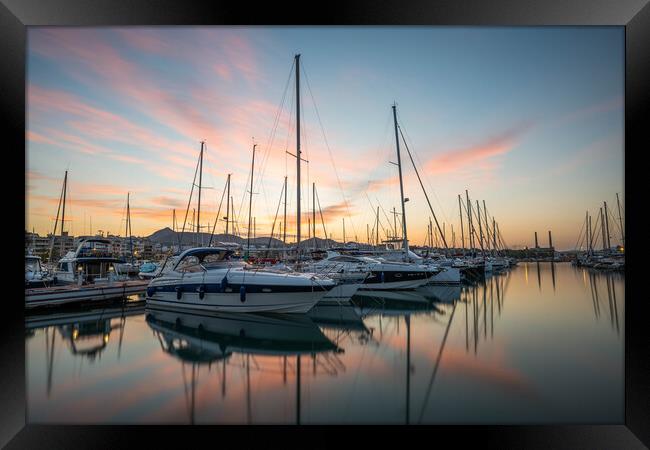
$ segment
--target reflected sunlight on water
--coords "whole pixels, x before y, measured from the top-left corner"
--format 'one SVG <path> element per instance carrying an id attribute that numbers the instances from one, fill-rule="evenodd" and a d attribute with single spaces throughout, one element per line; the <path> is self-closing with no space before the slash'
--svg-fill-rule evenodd
<path id="1" fill-rule="evenodd" d="M 596 273 L 564 263 L 521 263 L 512 270 L 488 277 L 484 283 L 471 286 L 429 286 L 413 291 L 367 291 L 355 297 L 351 306 L 318 306 L 306 315 L 199 314 L 146 308 L 139 305 L 28 316 L 26 323 L 27 405 L 29 423 L 259 423 L 266 424 L 389 423 L 622 423 L 624 407 L 624 274 Z"/>

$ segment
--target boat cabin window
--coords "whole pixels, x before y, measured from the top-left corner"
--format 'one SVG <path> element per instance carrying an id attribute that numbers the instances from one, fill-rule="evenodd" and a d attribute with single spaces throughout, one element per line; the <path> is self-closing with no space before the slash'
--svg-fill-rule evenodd
<path id="1" fill-rule="evenodd" d="M 67 262 L 63 262 L 59 264 L 59 270 L 63 272 L 68 272 L 68 264 Z"/>
<path id="2" fill-rule="evenodd" d="M 183 260 L 179 262 L 175 270 L 178 272 L 198 272 L 203 270 L 200 264 L 199 259 L 195 256 L 186 256 Z"/>

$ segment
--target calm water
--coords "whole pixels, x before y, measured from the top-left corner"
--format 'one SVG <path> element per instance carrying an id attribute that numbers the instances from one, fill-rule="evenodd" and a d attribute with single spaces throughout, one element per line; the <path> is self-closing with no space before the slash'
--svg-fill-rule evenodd
<path id="1" fill-rule="evenodd" d="M 27 317 L 26 332 L 27 420 L 31 423 L 197 423 L 313 424 L 366 423 L 623 423 L 624 412 L 624 277 L 620 274 L 599 274 L 564 263 L 521 263 L 511 271 L 488 278 L 483 285 L 456 287 L 429 287 L 422 291 L 375 293 L 354 297 L 355 307 L 320 307 L 305 316 L 203 315 L 151 310 L 141 306 Z"/>

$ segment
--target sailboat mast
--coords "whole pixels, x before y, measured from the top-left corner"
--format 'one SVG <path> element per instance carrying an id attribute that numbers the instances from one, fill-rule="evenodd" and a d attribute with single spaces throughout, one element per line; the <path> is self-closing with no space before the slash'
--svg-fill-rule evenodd
<path id="1" fill-rule="evenodd" d="M 489 233 L 489 224 L 487 216 L 485 201 L 484 199 L 483 202 L 484 210 L 483 208 L 484 218 L 485 228 L 486 248 L 490 249 L 489 248 L 490 246 Z"/>
<path id="2" fill-rule="evenodd" d="M 226 222 L 226 226 L 225 233 L 227 236 L 229 231 L 230 213 L 230 186 L 231 174 L 228 174 L 227 181 L 227 199 L 226 197 L 227 203 Z"/>
<path id="3" fill-rule="evenodd" d="M 609 250 L 611 247 L 610 235 L 609 228 L 608 213 L 607 204 L 608 203 L 604 202 L 604 208 L 605 224 L 607 243 L 607 249 Z"/>
<path id="4" fill-rule="evenodd" d="M 52 234 L 48 256 L 48 262 L 50 262 L 51 261 L 54 244 L 54 241 L 58 224 L 59 215 L 61 211 L 61 205 L 63 197 L 63 192 L 64 188 L 62 185 L 62 189 L 61 192 L 57 209 L 57 213 L 55 221 L 54 228 Z M 67 176 L 67 171 L 66 174 Z"/>
<path id="5" fill-rule="evenodd" d="M 312 192 L 312 235 L 314 244 L 314 248 L 317 248 L 316 235 L 316 220 L 315 216 L 316 216 L 315 212 L 316 200 L 316 193 L 315 182 L 313 183 Z"/>
<path id="6" fill-rule="evenodd" d="M 399 143 L 398 130 L 397 120 L 396 115 L 396 106 L 394 103 L 392 107 L 393 111 L 394 123 L 396 142 L 396 147 L 398 163 L 398 168 L 400 185 L 400 189 L 402 213 L 403 242 L 403 246 L 405 254 L 405 259 L 408 259 L 409 249 L 408 245 L 407 230 L 407 225 L 405 211 L 405 204 L 403 186 L 402 172 L 401 167 L 401 159 Z"/>
<path id="7" fill-rule="evenodd" d="M 258 144 L 254 144 L 253 147 L 252 161 L 251 170 L 250 184 L 249 207 L 248 229 L 247 240 L 247 254 L 250 255 L 250 242 L 251 226 L 252 206 L 253 184 L 254 167 L 255 155 L 255 149 Z"/>
<path id="8" fill-rule="evenodd" d="M 625 246 L 625 241 L 624 230 L 622 220 L 620 204 L 618 192 L 616 195 L 617 200 L 617 204 L 619 217 L 619 221 L 621 230 L 621 234 L 623 246 Z"/>
<path id="9" fill-rule="evenodd" d="M 345 222 L 344 218 L 342 218 L 343 234 L 343 241 L 344 247 L 346 243 L 345 226 Z"/>
<path id="10" fill-rule="evenodd" d="M 296 232 L 297 242 L 296 247 L 299 248 L 301 235 L 301 199 L 300 190 L 301 178 L 300 174 L 301 164 L 300 135 L 300 93 L 299 82 L 300 78 L 299 63 L 300 53 L 295 56 L 296 98 L 296 150 L 297 172 L 297 217 Z"/>
<path id="11" fill-rule="evenodd" d="M 133 247 L 132 234 L 132 230 L 130 214 L 130 193 L 127 193 L 127 206 L 128 228 L 129 242 L 131 258 L 131 262 L 133 265 Z"/>
<path id="12" fill-rule="evenodd" d="M 283 242 L 286 246 L 286 234 L 287 214 L 287 176 L 285 176 L 284 181 L 284 219 L 283 224 L 284 222 L 283 237 Z"/>
<path id="13" fill-rule="evenodd" d="M 64 230 L 65 216 L 66 197 L 67 191 L 67 179 L 68 171 L 66 170 L 64 178 L 63 195 L 62 215 L 61 222 L 61 256 L 63 256 L 64 248 L 64 243 L 65 241 L 63 237 Z"/>
<path id="14" fill-rule="evenodd" d="M 481 221 L 481 215 L 480 206 L 478 200 L 476 200 L 477 209 L 477 213 L 479 225 L 479 236 L 481 249 L 483 253 L 483 255 L 485 254 L 484 250 L 483 239 L 483 233 Z"/>
<path id="15" fill-rule="evenodd" d="M 375 244 L 378 248 L 379 244 L 379 206 L 377 206 L 376 221 L 376 240 Z"/>
<path id="16" fill-rule="evenodd" d="M 197 242 L 198 243 L 199 236 L 200 230 L 200 208 L 201 204 L 202 176 L 203 154 L 205 141 L 201 141 L 201 148 L 199 162 L 200 169 L 199 170 L 199 175 L 198 198 L 198 202 L 196 222 Z"/>
<path id="17" fill-rule="evenodd" d="M 461 234 L 461 245 L 463 249 L 463 255 L 465 248 L 464 233 L 463 218 L 461 202 L 461 198 L 460 194 L 458 194 L 459 214 L 460 218 Z"/>
<path id="18" fill-rule="evenodd" d="M 471 203 L 468 195 L 468 191 L 466 190 L 467 211 L 468 217 L 468 222 L 469 240 L 470 252 L 474 252 L 474 237 L 471 210 Z"/>
<path id="19" fill-rule="evenodd" d="M 601 228 L 602 240 L 603 250 L 606 250 L 607 245 L 606 242 L 606 234 L 604 218 L 603 213 L 603 208 L 600 208 L 600 214 Z"/>

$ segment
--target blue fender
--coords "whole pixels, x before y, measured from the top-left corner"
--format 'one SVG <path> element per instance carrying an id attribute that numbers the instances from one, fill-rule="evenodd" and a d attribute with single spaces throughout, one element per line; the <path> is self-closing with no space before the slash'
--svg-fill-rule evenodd
<path id="1" fill-rule="evenodd" d="M 199 298 L 202 299 L 205 297 L 205 285 L 200 285 L 198 288 Z"/>
<path id="2" fill-rule="evenodd" d="M 147 297 L 153 297 L 153 296 L 155 292 L 155 288 L 152 287 L 148 287 L 146 291 Z"/>
<path id="3" fill-rule="evenodd" d="M 381 278 L 380 276 L 381 282 L 382 283 L 386 282 L 385 281 L 385 275 L 383 271 L 381 273 Z"/>
<path id="4" fill-rule="evenodd" d="M 240 300 L 241 302 L 245 302 L 246 298 L 246 288 L 243 284 L 240 288 Z"/>
<path id="5" fill-rule="evenodd" d="M 181 299 L 183 294 L 182 293 L 182 287 L 180 286 L 176 286 L 175 289 L 176 293 L 177 293 L 176 297 L 179 301 Z"/>
<path id="6" fill-rule="evenodd" d="M 227 289 L 228 283 L 227 276 L 223 276 L 225 277 L 221 280 L 220 290 L 222 293 L 225 292 L 226 287 Z"/>

